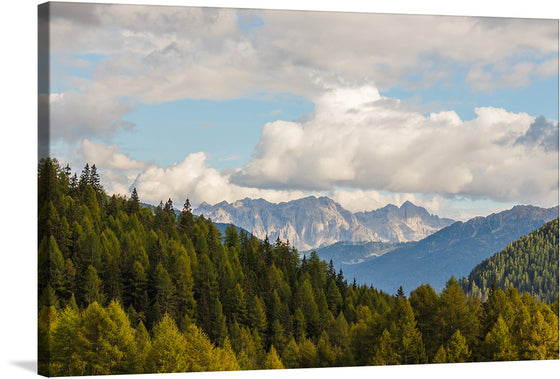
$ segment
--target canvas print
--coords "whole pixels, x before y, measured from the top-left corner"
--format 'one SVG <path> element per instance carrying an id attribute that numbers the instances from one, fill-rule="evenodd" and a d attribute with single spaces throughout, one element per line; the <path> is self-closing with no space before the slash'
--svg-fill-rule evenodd
<path id="1" fill-rule="evenodd" d="M 46 376 L 59 376 L 425 364 L 558 359 L 559 223 L 558 20 L 132 5 L 51 2 L 38 6 L 39 108 L 38 213 L 38 372 Z"/>

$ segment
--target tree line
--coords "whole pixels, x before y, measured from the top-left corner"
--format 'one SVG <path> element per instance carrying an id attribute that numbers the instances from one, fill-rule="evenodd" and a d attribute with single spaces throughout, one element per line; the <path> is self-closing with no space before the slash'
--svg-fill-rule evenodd
<path id="1" fill-rule="evenodd" d="M 38 163 L 39 310 L 39 372 L 44 375 L 78 375 L 345 366 L 531 359 L 558 359 L 558 301 L 551 306 L 525 293 L 520 295 L 515 288 L 491 290 L 483 303 L 479 297 L 466 295 L 458 281 L 452 277 L 439 295 L 426 283 L 406 296 L 401 289 L 393 296 L 369 286 L 349 283 L 333 265 L 319 259 L 316 253 L 300 258 L 297 250 L 286 241 L 262 241 L 230 225 L 222 236 L 211 220 L 202 216 L 194 217 L 188 198 L 177 215 L 171 199 L 154 208 L 142 207 L 136 189 L 128 196 L 105 194 L 95 165 L 86 165 L 79 176 L 53 158 L 45 158 Z"/>

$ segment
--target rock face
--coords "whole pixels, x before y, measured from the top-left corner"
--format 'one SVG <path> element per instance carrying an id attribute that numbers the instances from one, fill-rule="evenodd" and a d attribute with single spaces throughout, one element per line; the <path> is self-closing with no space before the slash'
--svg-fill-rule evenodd
<path id="1" fill-rule="evenodd" d="M 231 223 L 252 233 L 258 238 L 264 239 L 268 235 L 270 241 L 278 239 L 287 240 L 301 251 L 318 248 L 342 241 L 359 243 L 372 241 L 395 242 L 416 241 L 450 224 L 454 221 L 430 215 L 425 209 L 408 202 L 399 207 L 389 205 L 376 211 L 353 214 L 329 198 L 310 196 L 302 199 L 276 204 L 260 199 L 243 199 L 233 203 L 223 202 L 213 205 L 203 203 L 193 212 L 198 215 L 202 214 L 219 223 Z"/>
<path id="2" fill-rule="evenodd" d="M 390 204 L 382 208 L 368 212 L 361 212 L 355 213 L 357 220 L 363 225 L 371 230 L 375 231 L 384 242 L 403 242 L 418 241 L 425 238 L 443 228 L 452 224 L 454 220 L 429 214 L 426 209 L 416 206 L 407 200 L 400 208 L 394 205 Z"/>
<path id="3" fill-rule="evenodd" d="M 202 214 L 215 222 L 224 223 L 232 223 L 253 233 L 257 238 L 264 239 L 267 235 L 271 242 L 279 238 L 288 241 L 300 250 L 306 250 L 335 243 L 339 241 L 350 241 L 355 242 L 376 241 L 380 239 L 375 233 L 359 224 L 354 215 L 327 197 L 317 198 L 312 196 L 292 201 L 276 204 L 260 199 L 255 200 L 246 198 L 235 202 L 231 204 L 224 201 L 213 206 L 203 203 L 195 210 L 195 214 Z"/>

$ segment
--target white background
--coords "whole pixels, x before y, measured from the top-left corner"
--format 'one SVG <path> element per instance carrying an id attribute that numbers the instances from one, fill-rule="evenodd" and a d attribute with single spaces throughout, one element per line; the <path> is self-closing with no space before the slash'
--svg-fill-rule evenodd
<path id="1" fill-rule="evenodd" d="M 37 5 L 42 2 L 34 0 L 11 0 L 4 3 L 0 15 L 1 34 L 0 129 L 0 237 L 0 378 L 27 378 L 36 376 L 36 212 L 37 114 L 36 110 L 37 74 L 36 56 L 37 40 Z M 129 3 L 257 8 L 261 7 L 287 9 L 355 11 L 513 17 L 559 18 L 558 8 L 552 1 L 540 0 L 525 1 L 521 4 L 511 1 L 470 0 L 461 2 L 426 0 L 418 1 L 388 0 L 383 3 L 359 0 L 330 1 L 294 0 L 277 1 L 223 0 L 191 1 L 185 0 L 139 1 L 112 1 L 118 3 Z M 432 365 L 397 367 L 377 367 L 337 369 L 318 369 L 224 373 L 204 373 L 170 374 L 164 377 L 205 378 L 223 378 L 232 379 L 253 377 L 274 379 L 290 375 L 298 379 L 313 375 L 334 378 L 351 376 L 356 379 L 376 377 L 413 377 L 448 378 L 503 377 L 516 378 L 548 375 L 560 372 L 560 361 L 477 364 Z"/>

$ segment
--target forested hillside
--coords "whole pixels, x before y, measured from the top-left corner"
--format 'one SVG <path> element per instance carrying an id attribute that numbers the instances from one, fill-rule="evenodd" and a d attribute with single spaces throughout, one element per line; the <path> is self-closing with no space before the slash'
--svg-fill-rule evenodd
<path id="1" fill-rule="evenodd" d="M 558 304 L 551 306 L 511 289 L 492 291 L 484 304 L 476 297 L 467 297 L 456 280 L 451 278 L 439 295 L 428 285 L 417 287 L 408 299 L 402 291 L 390 296 L 371 287 L 348 284 L 342 273 L 313 254 L 300 260 L 297 250 L 282 241 L 261 241 L 230 226 L 222 235 L 209 219 L 193 216 L 187 199 L 179 216 L 175 216 L 171 199 L 154 209 L 142 207 L 135 189 L 130 197 L 105 195 L 95 165 L 85 167 L 79 176 L 49 157 L 40 161 L 38 170 L 39 238 L 39 353 L 38 370 L 42 375 L 78 375 L 368 365 L 558 358 Z"/>
<path id="2" fill-rule="evenodd" d="M 556 219 L 547 223 L 538 229 L 510 244 L 504 249 L 490 258 L 483 261 L 472 270 L 467 279 L 462 281 L 464 289 L 475 296 L 486 298 L 492 286 L 506 289 L 511 286 L 515 287 L 521 292 L 528 292 L 534 297 L 550 304 L 558 298 L 559 268 L 559 247 L 558 242 L 559 226 L 558 217 Z"/>

